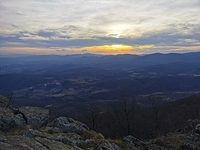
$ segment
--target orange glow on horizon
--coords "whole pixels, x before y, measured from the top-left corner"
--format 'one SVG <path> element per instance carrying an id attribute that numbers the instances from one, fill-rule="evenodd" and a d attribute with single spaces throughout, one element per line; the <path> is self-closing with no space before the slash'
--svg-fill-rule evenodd
<path id="1" fill-rule="evenodd" d="M 161 52 L 161 54 L 163 50 L 168 49 L 168 52 L 173 51 L 177 52 L 186 51 L 198 51 L 200 50 L 200 46 L 166 46 L 146 45 L 137 45 L 133 46 L 120 44 L 115 44 L 111 45 L 94 46 L 78 47 L 53 47 L 49 48 L 31 47 L 0 47 L 0 54 L 34 54 L 38 55 L 42 54 L 46 55 L 51 54 L 61 55 L 74 54 L 81 54 L 88 53 L 95 54 L 108 55 L 127 54 L 145 54 L 150 53 Z"/>
<path id="2" fill-rule="evenodd" d="M 115 44 L 114 45 L 110 45 L 94 46 L 84 47 L 80 49 L 87 51 L 88 52 L 95 53 L 93 52 L 97 53 L 114 54 L 123 54 L 134 49 L 135 48 L 129 45 Z"/>

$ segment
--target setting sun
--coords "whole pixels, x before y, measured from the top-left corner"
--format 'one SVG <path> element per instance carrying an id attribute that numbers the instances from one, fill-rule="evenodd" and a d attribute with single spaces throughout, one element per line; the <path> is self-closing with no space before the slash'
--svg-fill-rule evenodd
<path id="1" fill-rule="evenodd" d="M 124 45 L 111 45 L 112 48 L 118 48 L 116 49 L 124 47 Z"/>
<path id="2" fill-rule="evenodd" d="M 82 50 L 86 50 L 87 52 L 94 53 L 92 52 L 98 53 L 117 54 L 123 54 L 127 52 L 128 51 L 130 51 L 134 49 L 133 47 L 129 45 L 115 44 L 114 45 L 110 45 L 94 46 L 86 47 L 82 48 Z"/>

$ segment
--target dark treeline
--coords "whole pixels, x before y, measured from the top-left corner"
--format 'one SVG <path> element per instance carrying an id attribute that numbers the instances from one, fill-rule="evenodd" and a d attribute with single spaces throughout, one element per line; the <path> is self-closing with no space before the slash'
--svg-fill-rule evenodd
<path id="1" fill-rule="evenodd" d="M 180 128 L 183 128 L 189 119 L 193 119 L 200 118 L 200 95 L 194 95 L 190 97 L 178 100 L 174 102 L 168 102 L 160 104 L 160 101 L 153 95 L 149 97 L 149 107 L 144 107 L 136 103 L 134 98 L 128 98 L 123 93 L 118 100 L 108 103 L 103 107 L 95 103 L 88 106 L 88 109 L 87 113 L 77 118 L 81 121 L 87 124 L 91 129 L 101 133 L 108 138 L 121 138 L 129 134 L 141 139 L 146 139 L 153 138 L 158 136 L 165 135 L 170 132 L 173 132 Z"/>

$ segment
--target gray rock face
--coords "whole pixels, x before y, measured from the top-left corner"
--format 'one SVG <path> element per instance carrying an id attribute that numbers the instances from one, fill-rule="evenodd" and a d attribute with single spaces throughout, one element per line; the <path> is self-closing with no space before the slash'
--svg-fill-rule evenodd
<path id="1" fill-rule="evenodd" d="M 123 138 L 124 144 L 127 145 L 125 146 L 130 148 L 128 149 L 134 149 L 134 147 L 139 149 L 143 149 L 158 150 L 165 150 L 165 148 L 159 145 L 156 145 L 151 142 L 147 141 L 142 141 L 130 135 L 127 136 Z"/>
<path id="2" fill-rule="evenodd" d="M 164 136 L 158 137 L 155 139 L 142 141 L 130 135 L 123 138 L 123 142 L 116 140 L 107 140 L 100 134 L 90 130 L 85 124 L 74 120 L 70 118 L 62 117 L 57 118 L 48 124 L 47 123 L 49 110 L 36 107 L 22 107 L 18 109 L 4 107 L 0 107 L 0 150 L 33 150 L 37 149 L 42 150 L 104 150 L 147 150 L 145 149 L 152 150 L 179 149 L 184 150 L 200 150 L 200 123 L 198 119 L 190 121 L 189 128 L 186 128 L 191 130 L 187 132 L 183 128 L 183 132 L 171 133 Z M 5 130 L 9 130 L 9 132 L 5 132 Z M 28 131 L 26 127 L 29 127 Z M 31 130 L 30 127 L 34 127 Z M 21 127 L 15 129 L 16 127 Z M 32 126 L 25 126 L 30 125 Z"/>
<path id="3" fill-rule="evenodd" d="M 13 117 L 13 121 L 14 120 L 16 125 L 20 127 L 22 127 L 26 125 L 26 123 L 25 119 L 24 119 L 22 114 L 17 114 Z"/>
<path id="4" fill-rule="evenodd" d="M 76 121 L 70 118 L 62 117 L 58 117 L 60 118 L 57 118 L 49 124 L 49 127 L 53 127 L 60 128 L 63 132 L 68 133 L 82 133 L 84 131 L 88 130 L 89 128 L 84 124 L 78 121 Z"/>
<path id="5" fill-rule="evenodd" d="M 190 119 L 189 118 L 188 123 L 185 127 L 184 130 L 187 132 L 193 129 L 194 129 L 197 124 L 200 124 L 200 120 L 198 119 L 193 119 L 195 120 Z"/>
<path id="6" fill-rule="evenodd" d="M 127 136 L 123 138 L 124 142 L 126 142 L 128 144 L 132 144 L 138 147 L 147 147 L 148 143 L 141 141 L 138 139 L 130 135 Z"/>
<path id="7" fill-rule="evenodd" d="M 3 150 L 23 150 L 21 149 L 28 150 L 38 149 L 43 150 L 48 150 L 45 146 L 35 140 L 34 139 L 22 136 L 9 136 L 5 137 L 4 135 L 0 134 L 0 149 Z"/>
<path id="8" fill-rule="evenodd" d="M 25 126 L 26 123 L 25 120 L 24 120 L 22 115 L 20 114 L 15 115 L 12 110 L 11 110 L 7 108 L 0 107 L 0 129 L 3 130 L 8 130 L 14 127 L 19 126 L 17 127 L 21 126 Z"/>
<path id="9" fill-rule="evenodd" d="M 3 130 L 8 130 L 15 127 L 25 127 L 26 124 L 28 124 L 36 128 L 40 127 L 45 123 L 46 123 L 48 119 L 48 115 L 49 111 L 46 109 L 44 109 L 36 107 L 22 107 L 18 110 L 12 110 L 8 108 L 2 107 L 0 107 L 0 129 Z"/>
<path id="10" fill-rule="evenodd" d="M 0 96 L 0 107 L 4 107 L 5 108 L 9 106 L 10 102 L 11 101 L 7 98 L 1 95 Z"/>
<path id="11" fill-rule="evenodd" d="M 104 141 L 98 146 L 96 150 L 120 150 L 120 149 L 116 144 L 108 142 L 106 139 L 105 141 Z"/>
<path id="12" fill-rule="evenodd" d="M 10 109 L 0 107 L 0 129 L 3 130 L 7 130 L 15 126 L 15 121 L 13 120 L 14 116 L 14 115 Z"/>
<path id="13" fill-rule="evenodd" d="M 200 123 L 196 125 L 195 128 L 195 133 L 200 134 Z"/>
<path id="14" fill-rule="evenodd" d="M 20 110 L 18 111 L 22 114 L 23 114 L 27 124 L 31 125 L 35 128 L 39 128 L 40 127 L 46 123 L 47 123 L 47 122 L 49 118 L 49 110 L 37 107 L 22 107 L 18 109 Z"/>
<path id="15" fill-rule="evenodd" d="M 200 148 L 196 147 L 196 146 L 189 143 L 185 143 L 180 146 L 180 150 L 200 150 Z"/>
<path id="16" fill-rule="evenodd" d="M 53 140 L 46 139 L 46 138 L 37 137 L 35 138 L 36 140 L 37 141 L 43 145 L 45 145 L 46 146 L 48 150 L 74 150 L 76 149 L 72 147 L 61 142 Z"/>

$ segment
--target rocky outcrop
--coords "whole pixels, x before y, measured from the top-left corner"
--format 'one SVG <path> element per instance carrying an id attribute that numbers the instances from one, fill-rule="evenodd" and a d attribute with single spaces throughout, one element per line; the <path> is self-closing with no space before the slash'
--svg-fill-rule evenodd
<path id="1" fill-rule="evenodd" d="M 182 129 L 180 129 L 174 133 L 169 133 L 165 136 L 159 137 L 155 139 L 154 139 L 152 143 L 159 145 L 161 145 L 169 149 L 187 150 L 200 150 L 200 133 L 199 135 L 200 120 L 198 119 L 194 119 L 196 120 L 188 120 L 188 124 Z"/>
<path id="2" fill-rule="evenodd" d="M 142 141 L 130 135 L 127 136 L 123 138 L 124 144 L 123 142 L 124 146 L 125 147 L 131 149 L 145 149 L 160 150 L 165 150 L 165 148 L 163 146 L 159 145 L 156 144 L 149 141 Z"/>
<path id="3" fill-rule="evenodd" d="M 98 146 L 96 150 L 120 150 L 119 146 L 116 145 L 116 144 L 108 142 L 106 139 L 105 141 L 104 141 Z"/>
<path id="4" fill-rule="evenodd" d="M 59 150 L 57 149 L 66 150 L 83 150 L 87 149 L 94 150 L 92 149 L 105 150 L 117 150 L 120 148 L 115 144 L 110 142 L 104 139 L 103 135 L 90 130 L 86 125 L 82 123 L 71 118 L 61 117 L 57 118 L 48 124 L 48 115 L 49 111 L 46 109 L 35 107 L 22 107 L 18 109 L 2 107 L 0 107 L 0 149 L 5 150 L 18 150 L 25 149 L 30 150 L 34 149 L 49 150 Z"/>
<path id="5" fill-rule="evenodd" d="M 63 132 L 68 133 L 72 132 L 77 133 L 84 133 L 82 132 L 90 129 L 84 124 L 78 121 L 73 120 L 72 118 L 60 117 L 58 118 L 57 118 L 48 125 L 50 127 L 55 127 L 61 129 Z"/>
<path id="6" fill-rule="evenodd" d="M 40 127 L 46 123 L 47 123 L 47 122 L 49 118 L 49 111 L 50 110 L 36 107 L 30 107 L 26 106 L 28 107 L 23 107 L 19 108 L 19 112 L 22 114 L 23 114 L 25 121 L 26 119 L 27 124 L 32 125 L 34 127 Z"/>
<path id="7" fill-rule="evenodd" d="M 0 107 L 0 130 L 4 130 L 3 131 L 18 127 L 23 127 L 27 125 L 29 125 L 33 127 L 34 128 L 38 128 L 45 124 L 48 120 L 49 118 L 48 113 L 49 115 L 49 110 L 36 107 L 22 107 L 18 109 L 12 108 L 13 109 L 2 107 Z"/>
<path id="8" fill-rule="evenodd" d="M 2 107 L 0 107 L 0 129 L 4 131 L 6 130 L 10 130 L 9 129 L 21 126 L 25 126 L 26 125 L 26 121 L 24 119 L 22 114 L 14 114 L 14 113 L 11 109 Z"/>
<path id="9" fill-rule="evenodd" d="M 11 103 L 11 102 L 8 98 L 1 95 L 0 96 L 0 107 L 7 108 Z"/>
<path id="10" fill-rule="evenodd" d="M 199 134 L 200 136 L 200 123 L 196 125 L 195 128 L 195 133 Z"/>
<path id="11" fill-rule="evenodd" d="M 90 130 L 85 124 L 70 118 L 62 117 L 57 118 L 50 122 L 48 122 L 48 115 L 49 111 L 46 109 L 35 107 L 22 107 L 18 109 L 4 107 L 0 107 L 0 149 L 5 150 L 19 150 L 23 149 L 30 150 L 36 149 L 45 150 L 107 150 L 163 150 L 171 149 L 188 150 L 200 150 L 200 120 L 189 120 L 188 125 L 183 129 L 178 130 L 174 133 L 170 133 L 165 136 L 159 137 L 155 139 L 145 140 L 141 140 L 131 135 L 125 136 L 122 141 L 109 140 L 105 139 L 103 135 L 94 131 Z"/>

